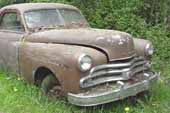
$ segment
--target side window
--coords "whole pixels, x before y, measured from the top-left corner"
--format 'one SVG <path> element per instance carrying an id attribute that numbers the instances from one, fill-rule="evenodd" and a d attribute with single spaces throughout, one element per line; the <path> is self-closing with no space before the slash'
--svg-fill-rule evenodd
<path id="1" fill-rule="evenodd" d="M 3 15 L 0 25 L 0 29 L 6 30 L 19 31 L 24 31 L 23 26 L 22 26 L 20 18 L 17 16 L 17 13 L 7 13 Z"/>

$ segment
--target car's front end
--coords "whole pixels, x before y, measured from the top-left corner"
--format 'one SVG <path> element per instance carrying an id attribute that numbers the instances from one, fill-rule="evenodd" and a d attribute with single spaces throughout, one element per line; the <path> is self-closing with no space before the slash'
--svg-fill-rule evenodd
<path id="1" fill-rule="evenodd" d="M 80 79 L 80 87 L 82 88 L 82 92 L 78 94 L 69 93 L 68 96 L 68 100 L 73 104 L 80 106 L 92 106 L 106 103 L 122 99 L 130 96 L 134 96 L 139 93 L 149 89 L 151 87 L 152 83 L 156 81 L 158 77 L 158 75 L 150 70 L 150 68 L 148 65 L 148 61 L 147 61 L 143 58 L 134 54 L 134 55 L 129 57 L 129 58 L 113 61 L 112 61 L 107 64 L 100 65 L 92 68 L 90 71 L 89 75 L 86 76 Z"/>
<path id="2" fill-rule="evenodd" d="M 35 33 L 31 35 L 26 40 L 33 42 L 46 43 L 48 42 L 53 44 L 57 48 L 61 43 L 64 47 L 63 49 L 67 54 L 63 54 L 63 52 L 57 53 L 58 55 L 62 56 L 64 55 L 65 61 L 67 66 L 76 73 L 80 73 L 79 74 L 76 80 L 70 72 L 69 78 L 68 80 L 68 73 L 66 69 L 62 74 L 62 80 L 65 85 L 63 87 L 65 91 L 68 95 L 68 101 L 73 104 L 80 106 L 92 106 L 106 103 L 122 99 L 131 96 L 133 96 L 146 90 L 149 90 L 153 82 L 157 81 L 158 75 L 157 73 L 151 71 L 151 58 L 154 50 L 152 45 L 149 41 L 141 39 L 132 38 L 129 34 L 122 32 L 110 30 L 106 30 L 87 28 L 81 29 L 74 29 L 52 30 Z M 72 68 L 69 63 L 71 61 Z M 77 89 L 75 92 L 75 84 Z M 70 47 L 66 49 L 64 49 L 65 47 Z M 59 38 L 56 37 L 59 36 Z"/>
<path id="3" fill-rule="evenodd" d="M 79 64 L 81 68 L 79 69 L 85 69 L 82 71 L 86 71 L 89 70 L 87 75 L 81 78 L 79 82 L 80 82 L 81 92 L 77 94 L 72 93 L 68 93 L 68 100 L 73 104 L 80 106 L 92 106 L 107 103 L 118 100 L 123 99 L 130 96 L 134 96 L 137 94 L 147 90 L 151 87 L 153 83 L 157 80 L 159 75 L 151 70 L 151 58 L 153 54 L 154 50 L 153 51 L 153 46 L 149 41 L 141 39 L 138 39 L 134 38 L 133 40 L 135 52 L 127 57 L 122 58 L 118 59 L 110 60 L 105 64 L 95 66 L 91 68 L 92 64 L 92 59 L 89 55 L 84 55 L 80 56 L 80 59 L 82 59 L 81 63 Z M 117 54 L 117 56 L 121 54 L 118 49 L 116 54 Z M 83 58 L 84 56 L 84 62 L 83 60 L 82 56 Z M 126 50 L 124 47 L 125 51 L 126 51 L 127 47 Z M 124 45 L 123 43 L 122 46 Z"/>

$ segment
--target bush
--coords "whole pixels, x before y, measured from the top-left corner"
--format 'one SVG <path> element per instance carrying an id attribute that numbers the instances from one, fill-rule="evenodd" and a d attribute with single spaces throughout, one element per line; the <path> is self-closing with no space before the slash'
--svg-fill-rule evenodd
<path id="1" fill-rule="evenodd" d="M 151 40 L 153 43 L 156 49 L 155 50 L 155 58 L 159 61 L 166 62 L 170 62 L 170 33 L 168 33 L 165 29 L 164 24 L 158 23 L 160 24 L 151 25 L 145 21 L 148 18 L 141 16 L 144 14 L 140 12 L 145 10 L 142 9 L 148 5 L 147 3 L 146 5 L 146 0 L 92 0 L 94 1 L 89 0 L 67 0 L 67 2 L 69 1 L 69 3 L 74 5 L 81 9 L 81 10 L 86 17 L 90 23 L 92 27 L 102 28 L 113 29 L 119 30 L 127 32 L 131 34 L 135 37 L 140 37 Z M 143 13 L 148 13 L 149 11 L 145 12 Z"/>

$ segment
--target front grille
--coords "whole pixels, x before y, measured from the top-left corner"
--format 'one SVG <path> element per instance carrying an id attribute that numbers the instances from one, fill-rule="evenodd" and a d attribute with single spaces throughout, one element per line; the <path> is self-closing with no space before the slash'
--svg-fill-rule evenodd
<path id="1" fill-rule="evenodd" d="M 80 79 L 80 85 L 82 88 L 86 88 L 94 86 L 100 84 L 111 82 L 123 80 L 127 80 L 131 78 L 133 76 L 139 73 L 143 72 L 148 69 L 148 67 L 144 65 L 147 63 L 145 59 L 143 57 L 139 56 L 133 56 L 126 59 L 118 60 L 109 62 L 108 64 L 100 65 L 93 68 L 91 70 L 88 76 L 86 76 Z"/>

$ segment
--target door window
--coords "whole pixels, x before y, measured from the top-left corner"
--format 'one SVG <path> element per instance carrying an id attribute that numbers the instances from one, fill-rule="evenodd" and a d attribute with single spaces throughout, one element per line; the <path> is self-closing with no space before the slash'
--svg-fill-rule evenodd
<path id="1" fill-rule="evenodd" d="M 0 29 L 6 30 L 19 31 L 24 31 L 23 27 L 21 23 L 20 17 L 18 17 L 17 13 L 8 13 L 4 14 L 4 16 L 2 18 L 0 25 Z"/>

